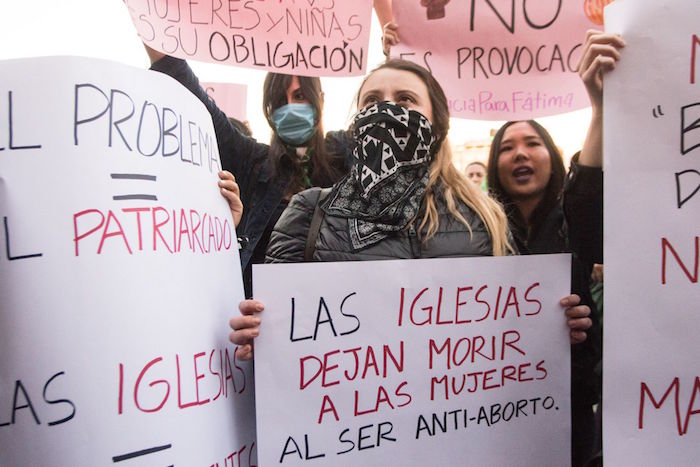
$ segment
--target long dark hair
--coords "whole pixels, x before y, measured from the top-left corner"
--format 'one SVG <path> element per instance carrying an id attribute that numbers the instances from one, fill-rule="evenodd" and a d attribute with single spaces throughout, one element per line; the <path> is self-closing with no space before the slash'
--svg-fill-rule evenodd
<path id="1" fill-rule="evenodd" d="M 490 149 L 487 174 L 490 194 L 504 205 L 511 226 L 530 224 L 530 237 L 534 236 L 542 223 L 553 207 L 559 202 L 565 178 L 565 168 L 561 154 L 548 131 L 541 125 L 532 119 L 525 121 L 510 121 L 501 126 L 494 136 Z M 530 125 L 542 140 L 550 156 L 551 168 L 551 174 L 543 196 L 531 215 L 530 219 L 524 219 L 517 208 L 513 199 L 505 190 L 498 176 L 498 160 L 505 131 L 514 124 L 524 122 Z"/>
<path id="2" fill-rule="evenodd" d="M 287 103 L 287 90 L 292 82 L 293 76 L 284 74 L 268 73 L 263 83 L 263 112 L 273 133 L 271 142 L 270 156 L 273 160 L 276 171 L 288 170 L 292 172 L 292 178 L 284 193 L 288 197 L 306 188 L 300 159 L 294 154 L 290 158 L 288 154 L 290 150 L 277 134 L 271 117 L 274 111 Z M 300 90 L 309 103 L 315 110 L 315 124 L 316 130 L 306 146 L 310 149 L 310 162 L 312 169 L 310 175 L 310 181 L 315 186 L 330 186 L 340 175 L 337 169 L 330 164 L 326 154 L 322 122 L 323 102 L 323 95 L 320 78 L 315 77 L 298 76 Z"/>

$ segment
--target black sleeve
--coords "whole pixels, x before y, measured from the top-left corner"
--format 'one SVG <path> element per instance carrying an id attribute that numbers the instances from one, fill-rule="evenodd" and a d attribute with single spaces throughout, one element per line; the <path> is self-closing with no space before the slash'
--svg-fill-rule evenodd
<path id="1" fill-rule="evenodd" d="M 311 188 L 295 195 L 291 199 L 289 204 L 280 217 L 275 226 L 268 244 L 265 261 L 267 263 L 300 263 L 305 261 L 306 242 L 315 207 L 321 192 L 321 188 Z"/>
<path id="2" fill-rule="evenodd" d="M 603 263 L 603 169 L 583 166 L 573 162 L 565 184 L 563 195 L 563 205 L 568 231 L 569 246 L 585 265 L 591 267 L 595 263 Z"/>
<path id="3" fill-rule="evenodd" d="M 233 173 L 239 183 L 245 183 L 247 179 L 252 179 L 251 171 L 257 164 L 256 156 L 267 154 L 267 145 L 259 143 L 254 139 L 244 135 L 231 125 L 225 113 L 218 108 L 214 102 L 200 85 L 198 79 L 186 61 L 166 55 L 166 56 L 152 64 L 151 69 L 168 75 L 176 80 L 196 96 L 206 107 L 212 118 L 222 165 L 224 169 Z"/>
<path id="4" fill-rule="evenodd" d="M 338 131 L 330 131 L 326 133 L 325 142 L 326 152 L 333 166 L 340 172 L 341 178 L 347 174 L 350 170 L 355 161 L 353 154 L 354 141 L 351 132 L 344 130 Z"/>
<path id="5" fill-rule="evenodd" d="M 593 263 L 603 263 L 603 174 L 600 168 L 583 166 L 573 162 L 566 181 L 563 194 L 563 205 L 567 227 L 569 246 L 574 254 L 572 261 L 572 292 L 578 294 L 582 299 L 582 304 L 590 305 L 593 324 L 587 333 L 588 337 L 583 343 L 572 346 L 572 410 L 593 404 L 597 401 L 601 383 L 600 376 L 595 370 L 602 357 L 602 330 L 590 291 L 590 275 Z"/>

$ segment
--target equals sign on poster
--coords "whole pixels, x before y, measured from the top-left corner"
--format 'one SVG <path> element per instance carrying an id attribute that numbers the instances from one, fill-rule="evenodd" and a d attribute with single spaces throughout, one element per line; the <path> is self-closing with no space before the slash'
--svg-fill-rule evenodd
<path id="1" fill-rule="evenodd" d="M 172 444 L 166 444 L 168 445 L 157 446 L 149 448 L 118 455 L 112 457 L 112 463 L 119 463 L 132 460 L 164 451 L 170 449 L 172 446 Z M 169 465 L 168 467 L 173 467 L 173 465 Z"/>
<path id="2" fill-rule="evenodd" d="M 132 180 L 150 182 L 156 182 L 157 178 L 155 175 L 139 174 L 112 173 L 110 176 L 113 180 Z M 133 193 L 131 194 L 125 194 L 115 195 L 111 198 L 116 201 L 133 200 L 144 200 L 157 201 L 157 196 L 152 194 L 140 193 Z"/>

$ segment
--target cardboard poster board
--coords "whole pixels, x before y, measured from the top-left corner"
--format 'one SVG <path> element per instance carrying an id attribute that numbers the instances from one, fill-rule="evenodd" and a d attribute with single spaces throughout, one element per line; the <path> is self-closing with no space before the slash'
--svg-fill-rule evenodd
<path id="1" fill-rule="evenodd" d="M 228 342 L 228 320 L 243 295 L 235 230 L 228 206 L 216 186 L 219 157 L 211 119 L 204 106 L 178 83 L 161 74 L 96 59 L 53 57 L 0 62 L 0 246 L 0 355 L 0 465 L 233 465 L 255 465 L 254 384 L 251 365 L 235 360 L 235 347 Z"/>
<path id="2" fill-rule="evenodd" d="M 260 335 L 256 340 L 255 350 L 259 456 L 261 465 L 385 466 L 390 465 L 459 465 L 468 457 L 470 465 L 510 466 L 517 465 L 561 466 L 570 463 L 569 334 L 559 300 L 569 292 L 569 255 L 261 265 L 254 266 L 254 295 L 265 303 Z"/>
<path id="3" fill-rule="evenodd" d="M 133 21 L 141 39 L 154 49 L 176 57 L 304 76 L 360 76 L 366 73 L 372 5 L 370 0 L 343 1 L 327 0 L 283 0 L 251 1 L 236 0 L 213 2 L 185 0 L 125 0 Z"/>
<path id="4" fill-rule="evenodd" d="M 605 284 L 604 451 L 606 464 L 623 466 L 696 465 L 700 456 L 700 364 L 698 360 L 700 327 L 698 270 L 700 223 L 700 33 L 697 20 L 700 14 L 700 4 L 694 0 L 645 2 L 617 0 L 605 10 L 606 30 L 621 34 L 627 44 L 616 69 L 605 77 Z"/>
<path id="5" fill-rule="evenodd" d="M 446 3 L 441 10 L 424 6 L 418 1 L 393 2 L 394 17 L 399 29 L 400 43 L 390 51 L 393 56 L 409 59 L 431 70 L 443 87 L 448 98 L 451 116 L 479 120 L 515 120 L 528 119 L 570 112 L 591 105 L 576 71 L 587 29 L 597 27 L 586 14 L 583 0 L 551 0 L 529 1 L 489 0 L 453 0 Z"/>

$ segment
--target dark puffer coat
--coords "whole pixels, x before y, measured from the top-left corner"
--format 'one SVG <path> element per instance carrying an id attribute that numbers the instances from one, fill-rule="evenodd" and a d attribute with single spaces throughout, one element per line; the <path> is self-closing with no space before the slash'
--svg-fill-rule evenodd
<path id="1" fill-rule="evenodd" d="M 458 209 L 471 226 L 471 236 L 465 226 L 450 215 L 444 201 L 437 197 L 436 202 L 439 214 L 439 230 L 424 246 L 417 234 L 417 230 L 423 215 L 421 211 L 407 230 L 399 232 L 379 242 L 359 251 L 353 251 L 349 236 L 347 219 L 326 215 L 323 218 L 315 245 L 313 260 L 325 262 L 363 260 L 406 259 L 478 256 L 492 255 L 491 237 L 482 221 L 472 210 L 462 203 L 458 203 Z M 294 196 L 273 230 L 266 255 L 266 262 L 277 263 L 281 262 L 290 263 L 303 262 L 307 236 L 317 201 L 321 192 L 321 188 L 311 188 Z"/>

